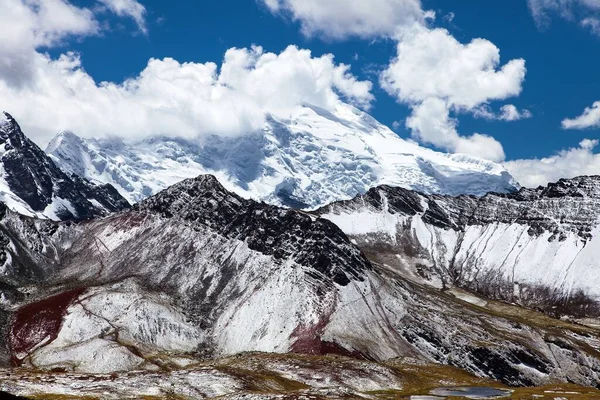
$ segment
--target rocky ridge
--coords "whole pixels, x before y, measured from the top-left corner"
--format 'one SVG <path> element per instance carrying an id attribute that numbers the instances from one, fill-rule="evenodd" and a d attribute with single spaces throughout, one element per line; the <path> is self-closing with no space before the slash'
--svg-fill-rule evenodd
<path id="1" fill-rule="evenodd" d="M 0 200 L 13 209 L 25 215 L 61 220 L 83 220 L 107 215 L 112 212 L 123 210 L 130 205 L 110 184 L 96 185 L 77 175 L 67 175 L 34 143 L 24 135 L 15 119 L 7 113 L 0 113 L 0 167 L 2 174 L 0 181 Z"/>
<path id="2" fill-rule="evenodd" d="M 512 194 L 491 193 L 481 197 L 428 195 L 387 186 L 372 189 L 366 194 L 349 201 L 335 203 L 320 210 L 316 214 L 335 222 L 373 260 L 385 264 L 434 286 L 447 287 L 457 286 L 474 291 L 490 298 L 514 302 L 531 307 L 539 308 L 559 316 L 597 316 L 600 312 L 600 276 L 597 262 L 600 236 L 600 176 L 571 178 L 534 189 L 524 189 Z"/>

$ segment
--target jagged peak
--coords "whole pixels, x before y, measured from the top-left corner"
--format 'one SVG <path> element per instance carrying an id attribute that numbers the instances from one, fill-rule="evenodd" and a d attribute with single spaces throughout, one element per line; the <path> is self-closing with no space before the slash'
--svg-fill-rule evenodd
<path id="1" fill-rule="evenodd" d="M 16 120 L 12 117 L 12 115 L 5 111 L 2 111 L 0 114 L 0 122 L 11 122 Z"/>
<path id="2" fill-rule="evenodd" d="M 135 205 L 133 209 L 142 210 L 151 210 L 160 212 L 169 215 L 180 213 L 186 213 L 193 209 L 216 209 L 226 200 L 239 205 L 245 202 L 241 197 L 227 190 L 214 175 L 204 174 L 193 178 L 187 179 L 175 184 L 151 197 Z"/>
<path id="3" fill-rule="evenodd" d="M 569 179 L 561 179 L 554 183 L 549 183 L 546 187 L 541 190 L 541 196 L 546 197 L 587 197 L 600 198 L 600 176 L 596 175 L 590 176 L 580 176 Z"/>
<path id="4" fill-rule="evenodd" d="M 225 188 L 214 175 L 208 174 L 203 174 L 194 178 L 186 179 L 160 192 L 152 197 L 159 197 L 166 194 L 177 192 L 186 192 L 191 198 L 201 196 L 205 193 L 210 193 L 214 194 L 218 193 L 223 194 L 230 195 L 239 199 L 239 197 Z"/>
<path id="5" fill-rule="evenodd" d="M 5 111 L 0 112 L 0 135 L 4 137 L 5 139 L 11 136 L 16 135 L 22 137 L 24 136 L 19 125 L 16 120 L 12 115 Z"/>
<path id="6" fill-rule="evenodd" d="M 196 187 L 204 189 L 224 191 L 227 192 L 225 188 L 214 175 L 210 174 L 203 174 L 193 178 L 187 179 L 179 183 L 174 185 L 173 188 L 182 187 Z"/>

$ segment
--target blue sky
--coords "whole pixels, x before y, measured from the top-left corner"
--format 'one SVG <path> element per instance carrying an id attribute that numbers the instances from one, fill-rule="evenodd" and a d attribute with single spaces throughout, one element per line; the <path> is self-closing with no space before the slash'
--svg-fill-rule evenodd
<path id="1" fill-rule="evenodd" d="M 401 40 L 394 34 L 382 32 L 355 34 L 349 27 L 349 33 L 337 34 L 326 33 L 327 24 L 337 24 L 337 20 L 330 21 L 308 33 L 306 27 L 311 20 L 295 8 L 295 0 L 224 0 L 217 2 L 139 0 L 72 0 L 69 5 L 77 10 L 88 10 L 93 23 L 81 28 L 77 22 L 55 35 L 59 39 L 37 38 L 32 46 L 37 54 L 48 54 L 48 64 L 70 51 L 78 55 L 79 68 L 98 84 L 104 80 L 118 84 L 127 79 L 136 79 L 151 59 L 173 58 L 180 63 L 220 63 L 229 48 L 248 48 L 253 45 L 263 46 L 265 52 L 282 53 L 290 44 L 311 51 L 314 58 L 333 53 L 336 62 L 352 65 L 350 71 L 357 80 L 372 82 L 371 114 L 406 138 L 412 137 L 425 145 L 449 152 L 464 148 L 416 132 L 406 126 L 406 121 L 424 100 L 391 94 L 380 85 L 380 74 L 389 67 Z M 561 122 L 567 118 L 577 118 L 600 97 L 600 81 L 597 77 L 600 69 L 600 25 L 594 25 L 600 11 L 600 0 L 573 0 L 566 6 L 557 0 L 461 1 L 422 0 L 420 6 L 423 11 L 435 11 L 435 18 L 426 17 L 427 30 L 446 29 L 450 37 L 464 45 L 480 37 L 499 49 L 501 60 L 495 67 L 496 72 L 513 59 L 525 59 L 525 79 L 514 78 L 520 94 L 486 95 L 475 105 L 449 105 L 450 116 L 460 137 L 468 137 L 476 133 L 489 136 L 502 145 L 504 155 L 489 157 L 497 161 L 524 160 L 515 167 L 538 168 L 525 160 L 551 156 L 577 147 L 586 138 L 585 154 L 575 154 L 582 173 L 590 172 L 589 163 L 597 161 L 600 174 L 600 161 L 592 149 L 599 134 L 600 123 L 594 119 L 582 129 L 563 129 Z M 512 104 L 527 117 L 511 121 L 499 120 L 500 106 Z M 32 127 L 32 131 L 63 129 L 76 112 L 70 112 L 54 127 L 45 120 L 42 128 Z M 570 161 L 566 158 L 552 161 L 559 171 L 545 173 L 542 179 L 562 176 Z M 383 6 L 406 3 L 419 4 L 419 0 L 377 0 Z M 120 5 L 140 4 L 144 13 L 134 15 L 126 8 L 115 8 Z M 483 118 L 475 111 L 483 107 L 496 116 Z M 10 95 L 3 99 L 0 92 L 0 105 L 10 111 Z M 69 3 L 66 0 L 36 0 L 43 6 L 45 2 Z M 39 132 L 39 142 L 47 141 L 48 137 Z M 7 91 L 16 86 L 7 80 Z M 8 0 L 20 5 L 23 0 Z M 18 83 L 21 98 L 23 84 Z M 89 135 L 77 129 L 77 134 Z"/>

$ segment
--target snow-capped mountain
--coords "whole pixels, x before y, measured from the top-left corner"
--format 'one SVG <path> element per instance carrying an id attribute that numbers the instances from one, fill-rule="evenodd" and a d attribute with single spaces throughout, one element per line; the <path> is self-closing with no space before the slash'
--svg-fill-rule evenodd
<path id="1" fill-rule="evenodd" d="M 414 281 L 384 264 L 371 263 L 335 224 L 309 213 L 259 203 L 230 193 L 213 176 L 201 176 L 175 185 L 127 211 L 83 223 L 62 223 L 26 218 L 5 209 L 0 220 L 2 274 L 0 318 L 9 323 L 0 324 L 0 347 L 15 365 L 31 368 L 101 373 L 140 369 L 155 370 L 188 363 L 196 357 L 224 356 L 247 351 L 316 354 L 336 354 L 378 361 L 407 356 L 420 362 L 435 362 L 457 366 L 480 376 L 491 377 L 509 384 L 531 385 L 559 381 L 594 385 L 600 375 L 600 359 L 594 349 L 600 347 L 596 329 L 556 320 L 509 305 L 497 303 L 455 289 L 443 292 Z"/>
<path id="2" fill-rule="evenodd" d="M 10 208 L 24 215 L 57 220 L 74 219 L 88 219 L 124 209 L 130 205 L 111 185 L 96 185 L 77 175 L 70 176 L 65 173 L 36 145 L 24 135 L 15 119 L 6 113 L 0 113 L 0 200 Z"/>
<path id="3" fill-rule="evenodd" d="M 491 191 L 504 193 L 517 190 L 519 186 L 502 166 L 467 155 L 449 155 L 426 149 L 403 139 L 365 113 L 349 105 L 340 104 L 334 113 L 308 105 L 298 108 L 290 119 L 269 118 L 263 130 L 235 137 L 210 136 L 189 140 L 166 138 L 156 138 L 128 144 L 118 139 L 85 140 L 67 132 L 60 133 L 45 150 L 61 168 L 98 183 L 111 184 L 133 204 L 185 178 L 191 178 L 204 173 L 214 174 L 230 190 L 244 197 L 295 208 L 316 208 L 337 200 L 349 199 L 375 186 L 385 184 L 418 190 L 426 193 L 463 194 L 484 194 Z"/>
<path id="4" fill-rule="evenodd" d="M 352 200 L 336 203 L 319 210 L 318 214 L 336 223 L 372 259 L 406 275 L 441 288 L 456 285 L 479 293 L 489 298 L 504 300 L 544 310 L 557 316 L 596 317 L 600 315 L 600 176 L 591 176 L 564 180 L 535 189 L 524 189 L 512 194 L 489 194 L 482 197 L 426 195 L 398 188 L 380 186 Z"/>

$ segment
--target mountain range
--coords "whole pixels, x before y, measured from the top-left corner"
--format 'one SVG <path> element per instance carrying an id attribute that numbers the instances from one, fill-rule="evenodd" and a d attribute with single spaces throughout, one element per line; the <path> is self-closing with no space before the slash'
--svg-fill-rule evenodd
<path id="1" fill-rule="evenodd" d="M 600 177 L 578 177 L 535 189 L 520 188 L 501 166 L 466 156 L 450 156 L 417 147 L 347 105 L 334 116 L 308 106 L 292 121 L 269 120 L 265 131 L 227 140 L 212 137 L 193 148 L 190 141 L 161 138 L 130 145 L 116 140 L 85 140 L 68 133 L 59 134 L 45 153 L 24 136 L 15 120 L 6 114 L 0 128 L 3 140 L 4 199 L 0 206 L 0 366 L 20 368 L 3 370 L 0 389 L 23 396 L 76 395 L 104 398 L 155 396 L 251 398 L 288 393 L 324 398 L 381 397 L 389 393 L 406 394 L 409 382 L 427 377 L 441 386 L 454 381 L 481 385 L 536 386 L 563 383 L 600 387 L 600 283 L 596 272 Z M 211 172 L 175 182 L 170 182 L 196 172 Z"/>
<path id="2" fill-rule="evenodd" d="M 227 189 L 244 197 L 277 205 L 301 209 L 314 209 L 338 200 L 350 199 L 376 186 L 386 184 L 424 192 L 454 195 L 465 194 L 482 195 L 491 191 L 504 193 L 518 190 L 518 184 L 504 168 L 497 164 L 467 155 L 439 153 L 403 139 L 367 114 L 349 105 L 340 103 L 334 113 L 309 105 L 298 108 L 290 118 L 285 120 L 269 117 L 262 131 L 231 137 L 211 135 L 190 139 L 160 137 L 137 141 L 124 142 L 120 139 L 83 139 L 70 132 L 62 132 L 47 146 L 46 151 L 56 164 L 64 170 L 90 180 L 95 183 L 112 185 L 131 203 L 136 203 L 186 178 L 192 178 L 202 174 L 213 174 Z"/>

